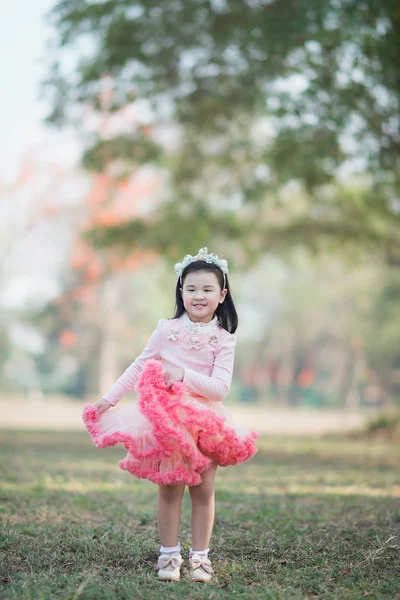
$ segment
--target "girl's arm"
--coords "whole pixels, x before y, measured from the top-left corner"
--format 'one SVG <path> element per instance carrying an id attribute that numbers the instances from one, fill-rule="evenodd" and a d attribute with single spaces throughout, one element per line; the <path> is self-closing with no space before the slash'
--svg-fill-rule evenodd
<path id="1" fill-rule="evenodd" d="M 161 357 L 159 353 L 162 325 L 165 319 L 161 319 L 158 323 L 156 328 L 143 351 L 129 367 L 125 371 L 114 384 L 111 388 L 102 398 L 111 404 L 111 406 L 115 406 L 126 393 L 134 388 L 139 376 L 143 369 L 146 361 L 150 359 L 160 359 Z"/>
<path id="2" fill-rule="evenodd" d="M 235 334 L 230 334 L 224 340 L 221 347 L 216 355 L 211 376 L 200 374 L 191 369 L 185 368 L 185 372 L 183 382 L 189 391 L 215 401 L 222 401 L 228 393 L 230 386 L 233 372 L 235 348 L 237 340 Z"/>

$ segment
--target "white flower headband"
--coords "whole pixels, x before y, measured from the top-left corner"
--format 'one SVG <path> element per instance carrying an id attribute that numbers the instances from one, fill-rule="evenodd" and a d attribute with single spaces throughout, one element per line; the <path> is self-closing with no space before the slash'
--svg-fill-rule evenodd
<path id="1" fill-rule="evenodd" d="M 226 276 L 228 272 L 228 264 L 225 259 L 221 259 L 214 253 L 208 254 L 208 250 L 206 246 L 205 248 L 201 248 L 196 256 L 193 256 L 189 254 L 184 256 L 183 262 L 175 264 L 175 271 L 178 276 L 182 279 L 182 274 L 186 267 L 190 264 L 197 261 L 204 261 L 209 264 L 215 264 L 223 272 L 224 276 L 224 287 L 226 283 Z"/>

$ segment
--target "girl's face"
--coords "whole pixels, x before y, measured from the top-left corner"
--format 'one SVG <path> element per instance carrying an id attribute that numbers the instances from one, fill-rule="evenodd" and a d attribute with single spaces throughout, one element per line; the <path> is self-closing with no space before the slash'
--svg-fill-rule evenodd
<path id="1" fill-rule="evenodd" d="M 195 322 L 202 322 L 206 323 L 211 321 L 217 308 L 224 300 L 227 293 L 227 289 L 221 290 L 216 274 L 210 271 L 202 270 L 190 272 L 185 278 L 181 290 L 184 306 L 191 320 Z"/>

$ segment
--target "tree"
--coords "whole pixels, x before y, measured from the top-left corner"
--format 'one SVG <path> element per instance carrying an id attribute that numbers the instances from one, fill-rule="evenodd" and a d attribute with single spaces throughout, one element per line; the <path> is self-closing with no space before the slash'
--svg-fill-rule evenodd
<path id="1" fill-rule="evenodd" d="M 399 371 L 400 367 L 400 345 L 398 331 L 400 320 L 400 276 L 397 269 L 389 268 L 382 273 L 383 284 L 379 292 L 374 299 L 373 308 L 370 315 L 368 335 L 366 337 L 366 351 L 369 363 L 377 372 L 381 384 L 389 396 L 395 399 L 399 399 L 400 387 Z"/>
<path id="2" fill-rule="evenodd" d="M 54 148 L 40 145 L 26 155 L 15 180 L 1 187 L 5 217 L 1 233 L 4 249 L 0 254 L 0 279 L 2 284 L 3 302 L 7 304 L 7 290 L 17 267 L 20 277 L 32 272 L 32 264 L 46 272 L 47 261 L 34 263 L 37 248 L 42 249 L 42 244 L 60 264 L 59 294 L 49 301 L 39 293 L 25 299 L 27 306 L 23 309 L 7 308 L 7 318 L 3 319 L 0 329 L 4 350 L 0 357 L 0 370 L 10 366 L 10 372 L 17 373 L 10 365 L 20 360 L 10 340 L 10 331 L 17 326 L 40 333 L 44 349 L 29 359 L 36 372 L 31 384 L 45 391 L 65 391 L 72 394 L 103 391 L 113 383 L 120 369 L 120 362 L 127 362 L 128 349 L 122 353 L 116 349 L 116 340 L 128 330 L 118 318 L 114 318 L 114 313 L 127 315 L 129 310 L 121 299 L 132 283 L 121 278 L 121 272 L 134 271 L 154 262 L 155 253 L 149 251 L 122 253 L 115 248 L 96 250 L 82 238 L 84 231 L 95 226 L 100 229 L 110 224 L 120 224 L 147 210 L 146 200 L 160 185 L 155 173 L 142 173 L 139 168 L 133 176 L 126 176 L 121 169 L 118 176 L 110 169 L 103 172 L 83 175 L 82 170 L 61 168 L 54 155 Z M 79 203 L 71 193 L 67 183 L 82 196 Z M 142 331 L 139 324 L 136 332 L 140 345 Z M 107 119 L 102 119 L 102 128 L 110 127 Z M 145 285 L 143 277 L 139 277 L 136 285 Z"/>
<path id="3" fill-rule="evenodd" d="M 34 363 L 26 348 L 21 348 L 12 341 L 12 331 L 27 324 L 27 309 L 14 306 L 10 298 L 21 285 L 21 279 L 29 274 L 32 279 L 37 273 L 39 262 L 35 262 L 36 252 L 35 240 L 45 240 L 48 246 L 54 238 L 54 229 L 60 236 L 60 229 L 55 222 L 60 213 L 64 210 L 62 188 L 66 173 L 54 159 L 54 155 L 50 155 L 46 146 L 31 148 L 25 153 L 19 170 L 14 178 L 7 182 L 1 182 L 0 189 L 1 222 L 0 233 L 2 244 L 0 254 L 0 304 L 3 317 L 0 324 L 0 336 L 2 340 L 2 350 L 0 357 L 1 387 L 9 387 L 15 380 L 22 386 L 37 391 L 38 387 L 38 377 Z M 28 299 L 25 292 L 22 296 L 31 309 L 44 301 L 37 292 Z M 22 360 L 26 362 L 24 368 L 26 377 L 20 377 Z M 7 370 L 15 374 L 14 379 L 7 376 Z M 57 204 L 53 201 L 57 195 Z"/>
<path id="4" fill-rule="evenodd" d="M 50 17 L 58 33 L 59 58 L 47 83 L 53 95 L 53 110 L 49 120 L 55 123 L 70 122 L 75 106 L 84 103 L 98 105 L 98 90 L 105 73 L 112 76 L 116 90 L 109 108 L 117 111 L 133 102 L 146 105 L 151 114 L 152 134 L 144 139 L 120 137 L 94 142 L 86 154 L 86 165 L 101 172 L 104 153 L 118 158 L 133 156 L 137 164 L 155 162 L 170 174 L 169 200 L 152 220 L 135 219 L 122 227 L 113 225 L 94 237 L 98 242 L 160 248 L 175 256 L 204 240 L 216 237 L 241 240 L 246 252 L 254 255 L 274 245 L 278 248 L 302 244 L 315 248 L 353 244 L 383 256 L 390 263 L 399 263 L 399 111 L 400 86 L 397 65 L 400 52 L 400 15 L 396 0 L 279 0 L 221 0 L 165 0 L 161 6 L 155 0 L 133 3 L 123 0 L 96 2 L 84 0 L 62 0 L 55 5 Z M 76 46 L 82 39 L 91 40 L 91 50 L 82 55 L 73 73 L 65 77 L 61 65 L 62 49 Z M 293 180 L 298 180 L 306 200 L 302 211 L 282 201 L 281 188 Z M 352 198 L 336 181 L 354 172 L 368 178 L 360 193 Z M 159 144 L 160 132 L 171 132 L 176 141 Z"/>

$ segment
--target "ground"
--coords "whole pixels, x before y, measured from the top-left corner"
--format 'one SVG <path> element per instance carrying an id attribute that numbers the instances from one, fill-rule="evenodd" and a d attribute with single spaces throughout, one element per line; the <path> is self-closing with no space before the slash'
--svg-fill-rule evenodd
<path id="1" fill-rule="evenodd" d="M 189 582 L 186 559 L 180 583 L 158 583 L 154 569 L 159 545 L 156 517 L 156 486 L 119 470 L 115 463 L 124 454 L 121 448 L 97 450 L 85 432 L 13 431 L 0 432 L 0 513 L 2 524 L 0 555 L 0 598 L 15 599 L 115 600 L 130 599 L 217 599 L 227 598 L 293 600 L 314 599 L 400 599 L 400 487 L 399 482 L 400 446 L 380 441 L 334 437 L 324 439 L 264 437 L 259 440 L 259 453 L 246 465 L 218 469 L 216 488 L 217 511 L 210 556 L 215 570 L 214 581 L 208 585 Z M 181 537 L 185 559 L 190 545 L 190 503 L 187 491 L 184 498 Z"/>

